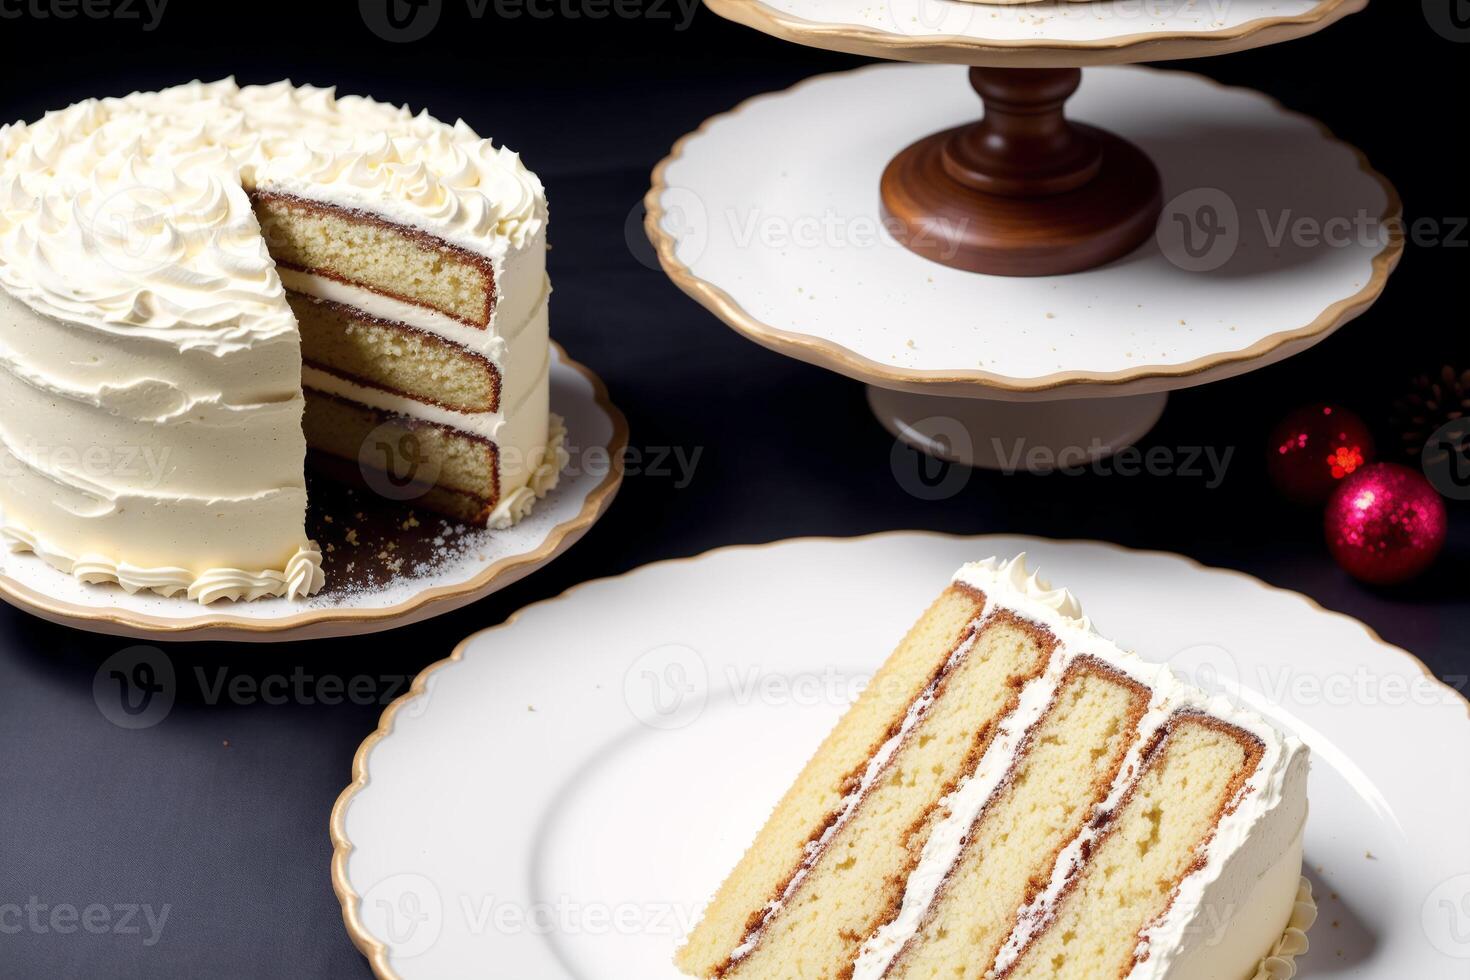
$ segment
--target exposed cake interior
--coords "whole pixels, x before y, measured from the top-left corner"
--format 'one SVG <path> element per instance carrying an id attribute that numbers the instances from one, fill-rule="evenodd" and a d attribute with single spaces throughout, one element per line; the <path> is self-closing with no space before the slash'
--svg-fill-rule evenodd
<path id="1" fill-rule="evenodd" d="M 1106 798 L 1149 703 L 1149 690 L 1093 658 L 1081 658 L 1070 667 L 1045 714 L 1026 735 L 1011 769 L 959 841 L 950 844 L 959 851 L 946 878 L 933 882 L 934 891 L 915 889 L 892 932 L 904 934 L 903 913 L 921 918 L 885 975 L 906 978 L 984 975 L 978 964 L 992 964 L 1016 926 L 1019 911 L 1032 898 L 1036 882 L 1048 878 L 1062 848 L 1072 841 Z M 881 956 L 887 947 L 881 938 L 870 955 Z"/>
<path id="2" fill-rule="evenodd" d="M 1183 978 L 1197 975 L 1248 978 L 1304 933 L 1298 896 L 1307 752 L 1249 712 L 1186 686 L 1165 669 L 1119 650 L 1092 631 L 1071 594 L 1045 586 L 1017 561 L 968 565 L 913 629 L 819 750 L 713 900 L 676 959 L 680 968 L 694 976 L 834 980 L 894 978 Z"/>
<path id="3" fill-rule="evenodd" d="M 564 463 L 558 428 L 549 417 L 549 342 L 545 278 L 530 279 L 540 267 L 523 261 L 503 286 L 496 280 L 496 259 L 370 214 L 296 196 L 257 190 L 251 197 L 267 243 L 278 264 L 301 335 L 306 405 L 304 427 L 309 448 L 382 473 L 389 492 L 470 524 L 504 527 L 518 519 L 554 482 Z M 352 476 L 351 468 L 329 467 Z"/>
<path id="4" fill-rule="evenodd" d="M 542 185 L 513 154 L 469 129 L 368 99 L 290 83 L 242 87 L 228 79 L 75 104 L 36 121 L 0 127 L 0 408 L 0 460 L 12 474 L 0 483 L 0 534 L 13 550 L 31 551 L 80 580 L 210 600 L 309 595 L 323 586 L 322 554 L 307 537 L 304 464 L 308 444 L 375 483 L 419 492 L 414 502 L 480 525 L 510 526 L 554 484 L 565 458 L 563 427 L 550 417 L 546 203 Z M 392 458 L 398 447 L 412 447 L 413 459 Z"/>

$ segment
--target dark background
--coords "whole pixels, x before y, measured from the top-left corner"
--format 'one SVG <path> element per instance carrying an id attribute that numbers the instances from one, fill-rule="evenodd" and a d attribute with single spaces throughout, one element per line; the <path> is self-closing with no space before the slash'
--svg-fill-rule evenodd
<path id="1" fill-rule="evenodd" d="M 698 11 L 685 30 L 672 4 L 633 19 L 468 17 L 464 0 L 446 0 L 438 28 L 418 43 L 387 43 L 366 29 L 356 1 L 237 4 L 171 0 L 153 31 L 142 20 L 34 17 L 35 0 L 0 1 L 0 119 L 30 118 L 77 100 L 235 73 L 243 83 L 290 78 L 428 108 L 518 149 L 550 188 L 556 337 L 603 378 L 631 423 L 633 446 L 703 448 L 693 483 L 681 490 L 670 477 L 630 476 L 607 517 L 566 556 L 509 590 L 449 616 L 376 637 L 273 646 L 181 645 L 166 648 L 180 678 L 224 666 L 231 676 L 264 677 L 304 665 L 314 676 L 370 676 L 385 695 L 470 633 L 577 582 L 726 544 L 909 528 L 1093 538 L 1184 553 L 1211 564 L 1241 569 L 1357 617 L 1452 681 L 1470 671 L 1470 507 L 1451 504 L 1451 543 L 1441 563 L 1415 585 L 1386 591 L 1355 585 L 1326 555 L 1318 513 L 1284 504 L 1265 477 L 1265 434 L 1290 409 L 1323 398 L 1358 410 L 1392 457 L 1391 404 L 1416 375 L 1470 362 L 1466 247 L 1410 248 L 1380 303 L 1319 347 L 1277 366 L 1174 396 L 1163 421 L 1142 445 L 1236 447 L 1222 487 L 1180 477 L 973 475 L 962 494 L 930 503 L 906 494 L 890 466 L 891 440 L 868 413 L 860 384 L 763 350 L 729 331 L 653 270 L 638 226 L 650 169 L 680 135 L 745 97 L 861 60 L 784 44 Z M 0 933 L 0 977 L 364 977 L 369 971 L 344 934 L 329 877 L 328 811 L 348 779 L 352 752 L 377 723 L 377 705 L 211 704 L 191 681 L 164 723 L 138 732 L 117 729 L 100 714 L 90 692 L 99 664 L 127 642 L 61 628 L 0 605 L 0 903 L 144 903 L 171 908 L 160 942 L 147 948 L 138 936 Z M 1367 11 L 1305 41 L 1179 66 L 1266 91 L 1357 145 L 1400 187 L 1409 219 L 1467 216 L 1467 46 L 1437 34 L 1418 1 L 1376 0 Z M 1426 5 L 1442 17 L 1462 0 Z"/>

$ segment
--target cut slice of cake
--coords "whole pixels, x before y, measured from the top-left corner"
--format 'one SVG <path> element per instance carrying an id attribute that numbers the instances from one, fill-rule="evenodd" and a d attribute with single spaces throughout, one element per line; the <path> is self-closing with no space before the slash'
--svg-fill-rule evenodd
<path id="1" fill-rule="evenodd" d="M 1315 912 L 1301 870 L 1308 751 L 1254 715 L 1184 684 L 1165 668 L 1124 652 L 1094 632 L 1072 596 L 1027 574 L 1023 557 L 967 565 L 921 618 L 812 758 L 709 906 L 676 959 L 691 976 L 767 980 L 980 980 L 984 978 L 1242 980 L 1290 977 Z"/>

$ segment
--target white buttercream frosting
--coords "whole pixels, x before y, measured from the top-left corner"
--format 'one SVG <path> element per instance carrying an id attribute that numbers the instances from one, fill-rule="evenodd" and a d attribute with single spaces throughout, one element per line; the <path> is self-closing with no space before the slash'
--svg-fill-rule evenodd
<path id="1" fill-rule="evenodd" d="M 539 462 L 532 469 L 526 482 L 508 493 L 504 493 L 487 520 L 487 526 L 493 529 L 506 529 L 528 516 L 537 501 L 545 497 L 558 484 L 561 473 L 571 458 L 565 446 L 567 431 L 563 420 L 558 414 L 550 413 L 547 440 Z"/>
<path id="2" fill-rule="evenodd" d="M 1200 866 L 1180 883 L 1167 912 L 1143 931 L 1129 980 L 1235 980 L 1258 973 L 1261 980 L 1291 977 L 1282 965 L 1302 949 L 1303 917 L 1297 895 L 1306 804 L 1307 750 L 1297 738 L 1280 735 L 1265 720 L 1221 696 L 1211 697 L 1178 679 L 1166 666 L 1145 661 L 1095 634 L 1075 597 L 1026 571 L 1025 554 L 1008 561 L 993 559 L 964 566 L 954 580 L 985 593 L 986 603 L 981 621 L 1003 610 L 1046 627 L 1059 641 L 1044 673 L 1023 687 L 1016 708 L 1004 721 L 974 772 L 943 803 L 945 814 L 931 834 L 908 880 L 899 913 L 863 945 L 852 980 L 879 980 L 915 933 L 961 852 L 971 827 L 1003 780 L 1028 729 L 1041 718 L 1069 665 L 1079 656 L 1095 657 L 1150 688 L 1151 700 L 1136 737 L 1098 814 L 1115 809 L 1142 768 L 1144 750 L 1160 727 L 1181 710 L 1203 712 L 1255 735 L 1265 748 L 1259 764 L 1205 847 Z M 1018 923 L 992 968 L 999 972 L 1015 961 L 1047 917 L 1101 832 L 1105 822 L 1089 821 L 1058 857 L 1048 883 L 1031 904 L 1018 911 Z"/>
<path id="3" fill-rule="evenodd" d="M 0 537 L 11 552 L 31 552 L 58 569 L 88 584 L 117 584 L 131 594 L 147 590 L 165 596 L 182 593 L 205 604 L 221 600 L 250 600 L 266 596 L 283 596 L 294 599 L 312 595 L 323 587 L 322 554 L 314 542 L 309 542 L 288 560 L 284 571 L 252 571 L 230 568 L 211 568 L 197 575 L 189 569 L 178 567 L 141 567 L 95 555 L 75 557 L 44 543 L 28 531 L 15 526 L 0 526 Z"/>
<path id="4" fill-rule="evenodd" d="M 545 351 L 525 353 L 545 336 L 545 194 L 515 153 L 482 138 L 463 122 L 450 125 L 409 109 L 288 82 L 244 88 L 227 79 L 80 103 L 30 122 L 0 127 L 0 468 L 0 506 L 8 536 L 86 580 L 188 594 L 200 600 L 307 594 L 320 587 L 319 557 L 306 539 L 300 345 L 283 286 L 251 208 L 249 191 L 275 191 L 360 210 L 415 228 L 491 260 L 499 296 L 494 320 L 475 348 L 517 377 L 506 384 L 517 402 L 544 398 Z M 520 421 L 516 434 L 543 446 L 546 421 Z"/>

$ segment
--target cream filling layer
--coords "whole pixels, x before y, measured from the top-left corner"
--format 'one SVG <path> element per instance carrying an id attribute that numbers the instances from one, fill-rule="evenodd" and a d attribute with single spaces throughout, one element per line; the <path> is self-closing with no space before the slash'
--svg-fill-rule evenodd
<path id="1" fill-rule="evenodd" d="M 788 882 L 780 896 L 767 904 L 761 919 L 730 955 L 731 963 L 737 963 L 754 951 L 771 919 L 784 908 L 803 880 L 809 875 L 814 863 L 838 832 L 849 822 L 862 800 L 881 777 L 892 758 L 924 716 L 935 698 L 941 681 L 932 681 L 907 710 L 897 731 L 884 742 L 869 760 L 857 787 L 841 801 L 837 817 L 825 829 L 820 837 L 806 845 L 804 861 Z M 969 654 L 977 640 L 972 634 L 958 645 L 947 660 L 941 676 L 950 672 Z"/>
<path id="2" fill-rule="evenodd" d="M 292 291 L 342 304 L 372 316 L 401 323 L 413 328 L 424 330 L 485 357 L 495 365 L 500 375 L 502 404 L 518 406 L 538 382 L 549 357 L 549 280 L 542 278 L 542 287 L 528 317 L 508 336 L 499 336 L 488 330 L 477 330 L 436 312 L 364 289 L 319 276 L 282 269 L 282 274 Z"/>
<path id="3" fill-rule="evenodd" d="M 851 980 L 881 980 L 896 956 L 918 931 L 942 884 L 958 860 L 973 824 L 1004 779 L 1028 730 L 1040 719 L 1051 702 L 1065 670 L 1064 658 L 1054 656 L 1041 676 L 1023 686 L 1016 708 L 1000 724 L 996 735 L 974 771 L 952 794 L 940 801 L 947 815 L 933 830 L 907 882 L 899 915 L 876 932 L 862 947 Z"/>
<path id="4" fill-rule="evenodd" d="M 278 270 L 285 287 L 291 291 L 352 307 L 376 318 L 401 323 L 446 339 L 488 359 L 505 373 L 510 373 L 502 366 L 517 339 L 532 340 L 539 332 L 545 344 L 548 302 L 551 289 L 549 279 L 542 274 L 531 288 L 522 287 L 509 295 L 510 308 L 498 306 L 490 328 L 479 329 L 436 311 L 364 288 L 315 274 L 283 268 Z"/>
<path id="5" fill-rule="evenodd" d="M 1003 721 L 996 739 L 973 773 L 943 803 L 947 812 L 931 835 L 907 883 L 899 914 L 870 937 L 860 951 L 853 980 L 878 980 L 918 930 L 943 881 L 954 865 L 967 834 L 1004 777 L 1019 740 L 1045 709 L 1072 660 L 1084 655 L 1093 656 L 1151 688 L 1150 705 L 1099 814 L 1116 808 L 1143 766 L 1142 753 L 1154 734 L 1179 710 L 1198 710 L 1257 735 L 1265 746 L 1263 757 L 1247 787 L 1218 824 L 1201 867 L 1179 883 L 1168 913 L 1145 930 L 1139 952 L 1148 952 L 1129 975 L 1129 980 L 1179 980 L 1192 974 L 1174 971 L 1176 962 L 1189 962 L 1209 939 L 1211 916 L 1218 920 L 1222 910 L 1243 908 L 1261 879 L 1284 859 L 1289 866 L 1295 839 L 1298 843 L 1306 815 L 1307 749 L 1297 738 L 1281 736 L 1263 719 L 1221 697 L 1212 698 L 1180 680 L 1164 665 L 1147 662 L 1097 635 L 1070 591 L 1052 588 L 1026 569 L 1024 554 L 1006 563 L 995 559 L 966 566 L 954 580 L 984 592 L 987 602 L 976 627 L 1002 609 L 1045 626 L 1059 641 L 1045 673 L 1024 687 L 1017 709 Z M 1101 832 L 1090 823 L 1059 855 L 1046 888 L 1029 906 L 1019 910 L 1018 923 L 993 967 L 997 972 L 1011 966 L 1046 921 L 1067 882 Z M 1238 955 L 1245 957 L 1244 977 L 1280 932 Z M 1288 900 L 1283 884 L 1270 895 L 1271 911 Z M 1294 896 L 1301 858 L 1298 851 L 1289 891 Z"/>
<path id="6" fill-rule="evenodd" d="M 302 380 L 305 388 L 363 404 L 383 412 L 429 422 L 485 439 L 496 444 L 500 470 L 500 493 L 502 499 L 528 483 L 543 462 L 551 429 L 549 421 L 550 386 L 549 381 L 550 347 L 545 352 L 546 360 L 536 375 L 537 379 L 518 403 L 501 412 L 487 413 L 465 413 L 430 404 L 419 400 L 357 384 L 341 377 L 309 366 L 303 367 Z"/>

